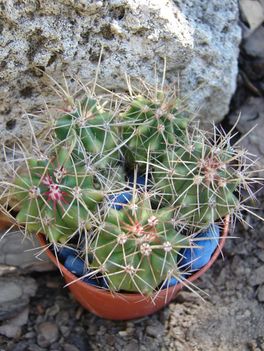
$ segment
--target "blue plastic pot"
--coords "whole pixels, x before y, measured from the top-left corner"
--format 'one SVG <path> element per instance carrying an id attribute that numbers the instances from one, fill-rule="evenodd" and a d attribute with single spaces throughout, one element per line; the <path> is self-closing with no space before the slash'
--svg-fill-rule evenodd
<path id="1" fill-rule="evenodd" d="M 123 207 L 123 205 L 128 203 L 132 200 L 133 196 L 133 192 L 131 190 L 129 191 L 125 191 L 119 194 L 111 194 L 109 197 L 109 199 L 111 206 L 117 210 L 121 210 Z M 136 185 L 137 189 L 142 189 L 143 191 L 143 187 L 145 186 L 145 177 L 143 176 L 138 176 L 136 181 Z M 134 185 L 134 176 L 129 176 L 129 186 L 132 188 Z"/>
<path id="2" fill-rule="evenodd" d="M 115 208 L 116 210 L 120 210 L 123 208 L 123 204 L 125 204 L 129 203 L 132 199 L 133 195 L 132 192 L 126 191 L 128 192 L 122 192 L 124 193 L 110 195 L 109 198 L 111 205 L 111 207 Z"/>
<path id="3" fill-rule="evenodd" d="M 78 253 L 75 249 L 68 247 L 60 247 L 58 251 L 58 256 L 60 260 L 64 262 L 67 258 L 69 256 L 73 256 L 75 257 Z"/>

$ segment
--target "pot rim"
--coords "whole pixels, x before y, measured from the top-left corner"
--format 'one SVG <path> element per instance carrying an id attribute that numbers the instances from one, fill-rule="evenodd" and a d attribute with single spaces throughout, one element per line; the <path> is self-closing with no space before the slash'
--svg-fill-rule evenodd
<path id="1" fill-rule="evenodd" d="M 94 292 L 106 295 L 121 295 L 125 298 L 131 298 L 132 296 L 136 298 L 144 298 L 148 299 L 152 297 L 155 298 L 159 293 L 164 292 L 169 295 L 174 293 L 180 290 L 184 287 L 198 278 L 210 268 L 216 260 L 220 254 L 225 243 L 228 234 L 230 217 L 229 215 L 224 218 L 224 224 L 218 245 L 211 257 L 208 263 L 185 280 L 171 287 L 158 290 L 154 291 L 152 295 L 146 295 L 138 293 L 131 293 L 110 291 L 110 290 L 94 286 L 86 283 L 81 280 L 81 277 L 77 277 L 72 273 L 68 270 L 65 267 L 56 257 L 48 247 L 46 247 L 47 243 L 44 234 L 38 233 L 37 236 L 43 250 L 48 256 L 51 260 L 59 269 L 62 275 L 62 276 L 66 275 L 70 278 L 71 282 L 66 285 L 79 284 L 84 287 L 89 289 Z"/>

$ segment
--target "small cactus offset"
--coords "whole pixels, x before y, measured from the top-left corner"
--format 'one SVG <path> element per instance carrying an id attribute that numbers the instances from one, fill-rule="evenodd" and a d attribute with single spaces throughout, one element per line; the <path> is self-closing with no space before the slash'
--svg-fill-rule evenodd
<path id="1" fill-rule="evenodd" d="M 151 205 L 150 194 L 145 193 L 136 198 L 134 196 L 130 203 L 124 206 L 122 210 L 111 209 L 107 212 L 103 221 L 100 227 L 96 232 L 95 238 L 91 245 L 91 251 L 94 258 L 90 268 L 98 270 L 102 276 L 106 278 L 109 284 L 109 288 L 114 291 L 122 291 L 136 292 L 149 295 L 155 291 L 161 283 L 172 276 L 179 278 L 180 274 L 177 262 L 180 257 L 180 251 L 190 246 L 188 238 L 175 230 L 171 221 L 173 213 L 173 209 L 168 207 L 154 210 Z"/>
<path id="2" fill-rule="evenodd" d="M 102 200 L 103 196 L 102 191 L 95 189 L 93 175 L 89 174 L 83 165 L 75 164 L 68 148 L 64 146 L 60 146 L 54 150 L 48 159 L 44 160 L 32 159 L 26 160 L 23 168 L 19 169 L 10 190 L 9 196 L 12 200 L 16 199 L 16 204 L 13 209 L 17 211 L 16 220 L 18 224 L 24 225 L 27 232 L 40 232 L 46 234 L 51 242 L 66 242 L 69 238 L 80 230 L 90 229 L 93 218 L 93 213 L 97 207 L 97 203 Z"/>
<path id="3" fill-rule="evenodd" d="M 129 140 L 126 145 L 124 152 L 128 160 L 132 165 L 137 161 L 147 161 L 149 152 L 160 152 L 175 144 L 178 141 L 185 137 L 185 131 L 189 122 L 185 112 L 181 110 L 180 100 L 172 94 L 166 94 L 160 91 L 153 97 L 138 96 L 132 99 L 127 111 L 123 115 L 123 137 Z"/>
<path id="4" fill-rule="evenodd" d="M 119 142 L 113 114 L 105 111 L 96 100 L 90 97 L 86 97 L 80 101 L 77 100 L 73 107 L 73 111 L 62 115 L 57 120 L 54 128 L 57 138 L 62 141 L 68 138 L 75 137 L 76 141 L 76 147 L 75 154 L 81 158 L 85 157 L 85 153 L 87 153 L 86 157 L 92 160 L 93 164 L 96 164 L 100 168 L 104 168 L 110 163 L 117 163 L 119 158 L 118 147 Z"/>
<path id="5" fill-rule="evenodd" d="M 152 171 L 154 186 L 160 193 L 159 195 L 164 203 L 173 203 L 177 210 L 178 215 L 193 225 L 202 227 L 213 223 L 229 214 L 232 214 L 240 208 L 240 202 L 238 197 L 234 195 L 234 191 L 240 192 L 242 188 L 247 189 L 248 170 L 246 152 L 235 148 L 231 147 L 229 138 L 224 135 L 218 134 L 218 139 L 216 142 L 216 135 L 211 138 L 206 137 L 206 133 L 196 130 L 192 135 L 192 137 L 177 145 L 172 149 L 167 151 L 155 165 Z"/>

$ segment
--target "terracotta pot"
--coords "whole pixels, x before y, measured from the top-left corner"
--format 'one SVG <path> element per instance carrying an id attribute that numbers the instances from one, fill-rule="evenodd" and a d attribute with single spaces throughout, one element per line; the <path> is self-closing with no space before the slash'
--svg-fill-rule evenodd
<path id="1" fill-rule="evenodd" d="M 157 294 L 152 297 L 145 297 L 140 294 L 132 293 L 113 293 L 93 286 L 79 280 L 79 281 L 73 283 L 68 286 L 75 299 L 86 309 L 100 317 L 112 320 L 126 320 L 138 318 L 152 314 L 161 309 L 174 299 L 179 291 L 185 286 L 181 283 L 167 289 L 163 289 Z M 208 270 L 220 254 L 225 242 L 228 233 L 229 223 L 229 218 L 226 216 L 224 227 L 219 242 L 218 246 L 210 260 L 205 266 L 188 278 L 188 281 L 191 282 L 195 280 Z M 67 284 L 77 279 L 77 277 L 70 272 L 60 263 L 49 249 L 46 249 L 46 253 L 52 261 L 61 271 Z M 38 239 L 43 247 L 46 246 L 46 241 L 44 235 L 38 235 Z"/>

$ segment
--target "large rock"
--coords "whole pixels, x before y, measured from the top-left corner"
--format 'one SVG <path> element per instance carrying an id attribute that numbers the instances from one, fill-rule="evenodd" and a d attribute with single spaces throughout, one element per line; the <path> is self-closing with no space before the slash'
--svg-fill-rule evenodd
<path id="1" fill-rule="evenodd" d="M 46 255 L 42 253 L 42 249 L 36 238 L 33 235 L 32 238 L 24 238 L 20 232 L 16 231 L 11 231 L 6 234 L 0 231 L 0 276 L 12 273 L 18 271 L 19 273 L 40 272 L 53 270 L 55 266 L 51 262 Z"/>
<path id="2" fill-rule="evenodd" d="M 182 95 L 189 99 L 192 110 L 200 108 L 200 114 L 209 120 L 219 121 L 227 112 L 230 99 L 236 85 L 238 46 L 240 41 L 240 30 L 237 22 L 238 12 L 237 0 L 197 0 L 191 1 L 185 0 L 177 1 L 141 0 L 81 1 L 63 0 L 57 1 L 47 0 L 39 1 L 35 0 L 21 1 L 10 0 L 1 4 L 0 11 L 0 38 L 1 43 L 0 56 L 0 138 L 10 145 L 14 139 L 14 135 L 28 144 L 30 131 L 25 112 L 37 114 L 43 105 L 43 100 L 54 101 L 55 94 L 48 85 L 52 84 L 42 72 L 43 70 L 61 83 L 65 74 L 69 85 L 74 85 L 70 77 L 78 77 L 86 82 L 94 78 L 101 48 L 104 47 L 99 79 L 104 86 L 116 89 L 125 88 L 125 73 L 133 77 L 142 77 L 151 82 L 155 81 L 154 69 L 156 63 L 158 75 L 162 75 L 164 55 L 167 59 L 167 82 L 177 82 L 179 73 Z M 31 115 L 30 119 L 41 129 L 42 125 L 36 122 L 38 118 Z"/>

